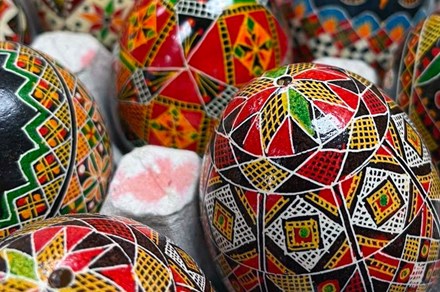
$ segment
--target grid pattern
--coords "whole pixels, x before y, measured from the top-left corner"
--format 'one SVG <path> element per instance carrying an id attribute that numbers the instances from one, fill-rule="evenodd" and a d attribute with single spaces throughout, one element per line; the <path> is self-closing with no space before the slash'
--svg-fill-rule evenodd
<path id="1" fill-rule="evenodd" d="M 344 155 L 345 154 L 341 152 L 331 151 L 322 151 L 317 153 L 310 159 L 298 170 L 298 174 L 302 176 L 315 181 L 322 184 L 326 185 L 330 185 L 335 181 L 338 176 Z"/>
<path id="2" fill-rule="evenodd" d="M 311 100 L 317 100 L 327 102 L 331 104 L 340 105 L 344 103 L 339 96 L 334 93 L 329 89 L 325 83 L 313 80 L 297 80 L 295 83 L 295 89 Z"/>
<path id="3" fill-rule="evenodd" d="M 372 115 L 387 113 L 387 108 L 382 100 L 375 93 L 369 89 L 365 92 L 363 96 L 363 100 Z"/>
<path id="4" fill-rule="evenodd" d="M 37 268 L 40 279 L 47 280 L 50 275 L 50 272 L 56 268 L 56 264 L 61 261 L 65 254 L 65 240 L 64 229 L 61 229 L 48 243 L 48 244 L 41 249 L 36 256 L 36 260 L 38 264 L 38 268 Z"/>
<path id="5" fill-rule="evenodd" d="M 364 150 L 371 149 L 377 147 L 379 140 L 377 133 L 377 130 L 375 126 L 374 120 L 370 117 L 363 117 L 361 118 L 355 119 L 352 125 L 352 129 L 350 137 L 349 145 L 349 149 L 356 150 Z"/>
<path id="6" fill-rule="evenodd" d="M 262 141 L 265 148 L 267 149 L 270 142 L 280 126 L 284 121 L 287 115 L 288 111 L 287 99 L 285 94 L 277 94 L 269 100 L 264 107 L 261 112 L 261 118 L 264 119 L 264 123 L 262 123 L 261 128 Z"/>
<path id="7" fill-rule="evenodd" d="M 140 283 L 144 290 L 160 291 L 164 291 L 170 287 L 171 283 L 171 278 L 170 271 L 159 261 L 142 248 L 137 248 L 138 254 L 135 267 L 135 272 Z"/>
<path id="8" fill-rule="evenodd" d="M 289 176 L 288 172 L 277 167 L 268 161 L 266 160 L 258 160 L 250 163 L 244 164 L 240 167 L 242 168 L 244 174 L 254 186 L 264 191 L 269 191 L 277 186 L 285 179 Z"/>

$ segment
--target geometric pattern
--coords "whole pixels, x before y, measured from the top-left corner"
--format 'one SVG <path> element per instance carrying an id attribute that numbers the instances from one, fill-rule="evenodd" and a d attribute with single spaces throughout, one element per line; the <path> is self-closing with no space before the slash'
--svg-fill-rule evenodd
<path id="1" fill-rule="evenodd" d="M 434 13 L 427 18 L 420 21 L 416 27 L 410 32 L 404 45 L 400 64 L 399 79 L 397 83 L 396 101 L 404 110 L 408 114 L 427 146 L 435 163 L 438 168 L 440 161 L 440 129 L 439 122 L 440 118 L 438 114 L 440 106 L 439 100 L 440 94 L 440 90 L 438 84 L 440 76 L 440 45 L 439 41 L 440 35 L 440 13 Z"/>
<path id="2" fill-rule="evenodd" d="M 2 291 L 21 290 L 36 290 L 112 291 L 214 291 L 203 273 L 191 257 L 167 239 L 148 227 L 137 222 L 121 217 L 111 217 L 95 214 L 91 215 L 71 215 L 53 218 L 29 225 L 25 230 L 18 231 L 0 243 L 0 255 L 2 280 L 0 286 Z"/>
<path id="3" fill-rule="evenodd" d="M 254 77 L 260 76 L 263 72 L 281 65 L 287 54 L 287 38 L 277 20 L 260 1 L 234 1 L 233 5 L 224 4 L 219 1 L 201 1 L 191 0 L 169 1 L 146 0 L 136 2 L 135 7 L 129 15 L 119 42 L 119 56 L 116 68 L 117 80 L 118 110 L 122 128 L 127 139 L 135 146 L 151 144 L 190 150 L 203 154 L 209 138 L 218 122 L 219 116 L 229 101 L 238 89 Z"/>
<path id="4" fill-rule="evenodd" d="M 1 196 L 0 219 L 0 238 L 5 237 L 14 231 L 33 221 L 68 213 L 97 212 L 105 197 L 112 168 L 110 141 L 101 116 L 93 100 L 76 78 L 48 57 L 24 46 L 11 42 L 1 42 L 0 47 L 0 62 L 1 88 L 10 88 L 2 93 L 2 106 L 8 115 L 1 114 L 0 140 L 7 141 L 0 147 L 3 154 L 8 156 L 3 162 L 0 172 L 0 190 Z M 15 104 L 11 109 L 7 108 L 11 104 Z"/>
<path id="5" fill-rule="evenodd" d="M 293 64 L 270 71 L 255 79 L 238 92 L 225 109 L 205 154 L 200 186 L 203 225 L 215 260 L 223 274 L 225 284 L 237 290 L 274 291 L 284 290 L 303 291 L 409 291 L 419 289 L 426 291 L 436 282 L 440 272 L 440 213 L 440 178 L 430 158 L 429 151 L 409 118 L 393 101 L 366 79 L 339 68 L 316 64 Z"/>
<path id="6" fill-rule="evenodd" d="M 429 1 L 422 0 L 410 1 L 375 1 L 302 0 L 298 1 L 286 1 L 282 8 L 285 12 L 290 27 L 294 48 L 293 56 L 296 62 L 310 62 L 321 57 L 336 57 L 361 60 L 374 67 L 381 77 L 391 66 L 392 58 L 403 41 L 407 31 L 420 20 L 429 14 Z"/>
<path id="7" fill-rule="evenodd" d="M 109 49 L 114 45 L 118 38 L 125 19 L 133 5 L 134 1 L 130 0 L 51 0 L 33 0 L 42 26 L 45 31 L 68 30 L 68 31 L 89 33 L 95 37 Z"/>
<path id="8" fill-rule="evenodd" d="M 11 0 L 2 0 L 0 3 L 0 41 L 6 41 L 4 40 L 19 42 L 30 43 L 30 38 L 29 29 L 27 23 L 27 17 L 20 5 L 17 1 Z"/>

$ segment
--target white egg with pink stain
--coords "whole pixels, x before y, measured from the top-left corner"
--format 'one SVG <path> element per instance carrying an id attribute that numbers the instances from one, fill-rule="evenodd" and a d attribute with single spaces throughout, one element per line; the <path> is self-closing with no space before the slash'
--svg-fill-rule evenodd
<path id="1" fill-rule="evenodd" d="M 109 191 L 109 198 L 103 207 L 104 213 L 109 208 L 118 208 L 120 211 L 139 216 L 147 214 L 156 215 L 164 215 L 171 214 L 181 209 L 193 200 L 197 188 L 200 169 L 201 159 L 195 152 L 162 147 L 160 146 L 149 145 L 143 147 L 137 148 L 127 155 L 123 157 L 111 183 Z"/>

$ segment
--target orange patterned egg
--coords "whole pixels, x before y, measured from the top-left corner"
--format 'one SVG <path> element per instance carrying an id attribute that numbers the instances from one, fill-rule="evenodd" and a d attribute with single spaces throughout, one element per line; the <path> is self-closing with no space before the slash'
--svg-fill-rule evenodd
<path id="1" fill-rule="evenodd" d="M 39 17 L 43 29 L 48 31 L 65 30 L 76 32 L 90 33 L 94 36 L 106 46 L 110 49 L 116 41 L 122 28 L 126 17 L 135 2 L 134 0 L 41 0 L 32 0 L 35 4 Z"/>
<path id="2" fill-rule="evenodd" d="M 136 2 L 135 6 L 128 18 L 119 43 L 120 48 L 117 75 L 118 108 L 122 127 L 129 141 L 136 146 L 152 144 L 191 150 L 202 153 L 222 110 L 237 90 L 247 82 L 267 70 L 281 65 L 287 53 L 287 39 L 277 20 L 260 1 L 252 0 L 229 1 L 219 0 L 198 1 L 194 0 L 169 1 L 157 0 L 141 0 Z"/>

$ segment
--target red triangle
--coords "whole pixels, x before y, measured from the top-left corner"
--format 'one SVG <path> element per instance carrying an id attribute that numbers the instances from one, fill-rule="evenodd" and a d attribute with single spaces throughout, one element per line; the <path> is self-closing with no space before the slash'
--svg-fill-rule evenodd
<path id="1" fill-rule="evenodd" d="M 253 117 L 253 121 L 249 129 L 246 137 L 243 142 L 243 149 L 254 155 L 259 156 L 263 155 L 263 151 L 261 143 L 260 128 L 259 123 L 259 119 L 258 115 L 257 115 Z"/>
<path id="2" fill-rule="evenodd" d="M 58 226 L 54 227 L 49 227 L 38 230 L 33 233 L 33 239 L 35 251 L 37 253 L 51 240 L 52 240 L 57 233 L 64 227 L 61 226 Z"/>
<path id="3" fill-rule="evenodd" d="M 386 134 L 385 139 L 391 146 L 391 147 L 395 149 L 396 147 L 395 143 L 394 142 L 394 138 L 393 140 L 391 129 L 388 129 L 387 133 Z"/>
<path id="4" fill-rule="evenodd" d="M 156 234 L 155 231 L 154 231 L 148 227 L 144 226 L 139 226 L 135 229 L 143 234 L 152 241 L 155 242 L 156 238 Z"/>
<path id="5" fill-rule="evenodd" d="M 303 71 L 295 75 L 295 79 L 310 79 L 322 81 L 344 80 L 348 80 L 347 76 L 339 72 L 316 69 L 308 69 L 310 70 Z"/>
<path id="6" fill-rule="evenodd" d="M 174 80 L 164 87 L 160 93 L 161 95 L 180 101 L 198 104 L 201 104 L 201 98 L 199 98 L 197 86 L 194 81 L 191 77 L 190 71 L 185 70 L 176 76 Z"/>
<path id="7" fill-rule="evenodd" d="M 246 259 L 242 261 L 241 262 L 242 265 L 253 268 L 258 269 L 259 267 L 259 258 L 258 254 L 253 255 L 255 256 Z"/>
<path id="8" fill-rule="evenodd" d="M 265 212 L 266 214 L 271 211 L 272 208 L 277 205 L 279 201 L 285 200 L 284 196 L 277 195 L 271 194 L 268 196 L 267 197 L 265 205 Z"/>
<path id="9" fill-rule="evenodd" d="M 338 206 L 342 205 L 340 201 L 338 202 L 335 201 L 335 197 L 332 190 L 333 189 L 325 188 L 319 192 L 319 197 L 324 200 L 329 204 L 337 208 L 338 208 Z"/>
<path id="10" fill-rule="evenodd" d="M 174 24 L 173 27 L 170 31 L 158 50 L 154 58 L 149 65 L 149 67 L 158 67 L 162 68 L 171 67 L 184 67 L 185 63 L 184 60 L 184 56 L 181 43 L 179 42 L 178 33 L 178 27 Z"/>
<path id="11" fill-rule="evenodd" d="M 339 98 L 340 98 L 350 107 L 354 110 L 357 109 L 359 103 L 360 97 L 356 94 L 351 91 L 338 86 L 333 84 L 328 84 L 328 85 L 333 91 L 333 92 L 337 94 Z"/>
<path id="12" fill-rule="evenodd" d="M 133 276 L 132 269 L 130 266 L 126 265 L 127 266 L 120 266 L 116 268 L 101 270 L 98 272 L 108 278 L 120 286 L 125 291 L 135 291 L 136 289 L 135 281 Z"/>
<path id="13" fill-rule="evenodd" d="M 174 270 L 174 267 L 170 265 L 169 267 L 172 273 L 173 279 L 176 284 L 187 284 L 187 282 L 185 280 L 175 268 Z"/>
<path id="14" fill-rule="evenodd" d="M 268 149 L 266 149 L 267 155 L 271 157 L 287 156 L 295 154 L 294 149 L 292 143 L 291 130 L 291 122 L 288 117 L 278 129 L 274 136 L 273 136 Z"/>
<path id="15" fill-rule="evenodd" d="M 250 191 L 246 191 L 245 196 L 245 197 L 247 200 L 253 211 L 253 212 L 255 216 L 258 212 L 258 193 Z"/>
<path id="16" fill-rule="evenodd" d="M 317 100 L 314 100 L 313 103 L 318 109 L 326 115 L 329 115 L 334 117 L 333 121 L 337 121 L 337 122 L 336 126 L 340 129 L 344 129 L 347 127 L 354 115 L 354 112 L 349 110 L 348 108 L 335 105 L 336 104 L 331 104 Z"/>
<path id="17" fill-rule="evenodd" d="M 385 113 L 389 110 L 386 106 L 374 92 L 370 89 L 368 89 L 363 95 L 363 100 L 369 111 L 372 115 Z"/>
<path id="18" fill-rule="evenodd" d="M 99 255 L 103 253 L 103 251 L 107 249 L 107 248 L 102 247 L 98 247 L 96 248 L 84 250 L 80 250 L 75 252 L 69 253 L 67 257 L 62 261 L 61 265 L 66 266 L 71 268 L 73 272 L 77 272 L 83 270 L 83 269 L 88 267 L 92 260 L 96 258 Z"/>
<path id="19" fill-rule="evenodd" d="M 423 207 L 425 203 L 423 198 L 418 191 L 417 194 L 414 198 L 414 203 L 413 201 L 414 206 L 414 210 L 413 214 L 415 214 L 419 213 L 419 210 Z"/>
<path id="20" fill-rule="evenodd" d="M 340 257 L 338 263 L 333 268 L 341 267 L 346 266 L 354 262 L 353 261 L 352 253 L 351 249 L 347 249 L 344 254 Z"/>
<path id="21" fill-rule="evenodd" d="M 230 113 L 234 111 L 238 108 L 242 108 L 246 103 L 246 100 L 242 97 L 235 97 L 229 102 L 227 106 L 223 112 L 223 119 L 227 117 Z"/>
<path id="22" fill-rule="evenodd" d="M 242 13 L 243 14 L 237 14 L 225 17 L 224 18 L 225 23 L 228 28 L 228 36 L 232 44 L 235 44 L 238 36 L 243 24 L 244 19 L 246 14 Z"/>
<path id="23" fill-rule="evenodd" d="M 185 286 L 181 285 L 180 286 L 177 282 L 176 285 L 176 291 L 183 292 L 190 292 L 195 291 Z"/>
<path id="24" fill-rule="evenodd" d="M 220 35 L 220 29 L 218 24 L 215 24 L 206 35 L 204 39 L 200 41 L 200 45 L 198 48 L 194 49 L 194 53 L 190 56 L 188 60 L 188 64 L 193 67 L 216 79 L 226 83 L 226 75 L 224 61 L 225 57 Z"/>
<path id="25" fill-rule="evenodd" d="M 66 246 L 68 251 L 70 251 L 77 243 L 88 235 L 91 231 L 89 228 L 83 227 L 76 227 L 68 226 L 66 229 Z"/>
<path id="26" fill-rule="evenodd" d="M 339 188 L 341 192 L 345 199 L 346 200 L 348 199 L 346 198 L 353 194 L 350 193 L 352 182 L 353 184 L 354 176 L 351 177 L 347 179 L 346 179 L 339 184 Z M 354 189 L 356 189 L 355 187 Z"/>
<path id="27" fill-rule="evenodd" d="M 349 281 L 345 288 L 345 291 L 359 291 L 363 290 L 364 286 L 363 287 L 363 282 L 360 275 L 357 269 Z"/>
<path id="28" fill-rule="evenodd" d="M 279 268 L 275 263 L 271 261 L 269 257 L 266 257 L 266 268 L 268 273 L 277 274 L 284 274 L 286 271 L 282 269 Z"/>
<path id="29" fill-rule="evenodd" d="M 376 152 L 376 155 L 380 155 L 384 156 L 393 157 L 391 153 L 382 145 L 381 145 Z"/>
<path id="30" fill-rule="evenodd" d="M 248 100 L 240 112 L 237 116 L 233 124 L 234 128 L 241 124 L 241 123 L 254 113 L 259 112 L 265 103 L 271 96 L 274 91 L 274 88 L 270 88 L 268 89 L 267 89 L 257 93 L 248 99 Z"/>

